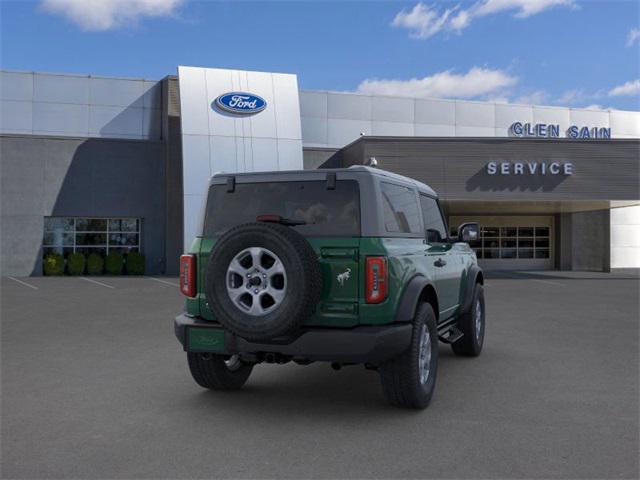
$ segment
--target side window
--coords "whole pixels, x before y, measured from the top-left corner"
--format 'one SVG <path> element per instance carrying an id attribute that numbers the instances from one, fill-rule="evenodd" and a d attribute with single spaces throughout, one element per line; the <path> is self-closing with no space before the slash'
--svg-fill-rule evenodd
<path id="1" fill-rule="evenodd" d="M 445 225 L 438 205 L 435 199 L 420 194 L 420 200 L 427 238 L 428 243 L 441 243 L 447 241 L 447 237 Z"/>
<path id="2" fill-rule="evenodd" d="M 410 188 L 384 182 L 381 183 L 384 223 L 387 232 L 400 233 L 421 233 L 421 226 L 419 209 L 416 199 L 415 192 Z"/>

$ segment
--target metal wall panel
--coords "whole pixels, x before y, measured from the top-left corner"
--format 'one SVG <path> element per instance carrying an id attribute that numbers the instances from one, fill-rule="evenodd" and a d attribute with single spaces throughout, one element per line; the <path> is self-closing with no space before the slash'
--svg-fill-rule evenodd
<path id="1" fill-rule="evenodd" d="M 0 71 L 0 98 L 5 100 L 20 101 L 33 101 L 33 74 Z"/>
<path id="2" fill-rule="evenodd" d="M 91 105 L 89 115 L 89 135 L 94 136 L 108 137 L 115 136 L 125 136 L 133 138 L 141 138 L 143 133 L 143 108 L 136 108 L 132 107 L 124 108 L 116 106 L 105 106 Z"/>
<path id="3" fill-rule="evenodd" d="M 69 103 L 83 105 L 89 104 L 89 77 L 83 77 L 60 75 L 38 74 L 34 74 L 34 92 L 33 101 L 38 102 L 61 103 Z"/>
<path id="4" fill-rule="evenodd" d="M 299 91 L 300 111 L 301 117 L 314 117 L 327 118 L 328 114 L 328 94 L 325 92 L 311 92 Z"/>
<path id="5" fill-rule="evenodd" d="M 414 99 L 410 98 L 376 97 L 372 97 L 372 120 L 382 122 L 399 122 L 413 124 L 415 119 L 414 112 L 414 107 L 415 103 Z"/>
<path id="6" fill-rule="evenodd" d="M 0 124 L 0 133 L 29 133 L 60 136 L 90 136 L 95 137 L 157 140 L 161 138 L 158 116 L 162 107 L 160 82 L 137 79 L 128 79 L 0 71 L 0 81 L 3 99 L 10 103 L 4 105 L 3 117 L 5 121 Z"/>
<path id="7" fill-rule="evenodd" d="M 380 121 L 372 121 L 372 135 L 381 136 L 379 135 L 390 136 L 414 136 L 415 132 L 413 123 L 386 122 Z"/>
<path id="8" fill-rule="evenodd" d="M 88 136 L 89 128 L 89 106 L 85 105 L 54 103 L 41 103 L 37 102 L 33 104 L 33 134 L 61 134 L 84 137 Z"/>
<path id="9" fill-rule="evenodd" d="M 370 121 L 372 114 L 372 100 L 370 96 L 341 93 L 328 93 L 328 118 L 335 119 L 365 120 Z"/>
<path id="10" fill-rule="evenodd" d="M 454 126 L 455 124 L 455 101 L 439 100 L 415 99 L 415 122 L 418 124 L 428 124 Z"/>
<path id="11" fill-rule="evenodd" d="M 624 135 L 632 135 L 636 138 L 640 137 L 640 113 L 634 112 L 628 112 L 612 110 L 610 113 L 610 123 L 612 130 L 612 136 L 617 134 Z"/>
<path id="12" fill-rule="evenodd" d="M 33 132 L 33 103 L 29 102 L 18 101 L 2 100 L 0 103 L 0 132 L 9 133 L 26 133 L 28 134 Z"/>
<path id="13" fill-rule="evenodd" d="M 461 126 L 470 127 L 495 128 L 495 104 L 456 101 L 455 108 L 456 115 L 455 120 L 456 127 Z"/>
<path id="14" fill-rule="evenodd" d="M 130 80 L 103 78 L 90 78 L 89 87 L 90 96 L 89 103 L 93 105 L 119 106 L 126 107 L 143 107 L 144 104 L 143 99 L 143 82 L 138 80 Z"/>
<path id="15" fill-rule="evenodd" d="M 314 144 L 326 145 L 328 142 L 328 120 L 325 118 L 309 117 L 301 116 L 301 130 L 302 138 L 304 138 L 307 145 Z"/>

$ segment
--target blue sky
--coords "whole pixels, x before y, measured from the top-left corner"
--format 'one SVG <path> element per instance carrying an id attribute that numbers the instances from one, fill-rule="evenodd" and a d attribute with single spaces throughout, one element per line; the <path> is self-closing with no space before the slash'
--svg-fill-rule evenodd
<path id="1" fill-rule="evenodd" d="M 176 72 L 176 65 L 208 66 L 297 73 L 302 89 L 354 91 L 428 97 L 461 98 L 582 107 L 593 106 L 640 111 L 640 3 L 636 1 L 499 0 L 408 2 L 226 2 L 175 0 L 44 0 L 40 1 L 1 1 L 1 67 L 7 69 L 136 77 L 157 79 Z"/>

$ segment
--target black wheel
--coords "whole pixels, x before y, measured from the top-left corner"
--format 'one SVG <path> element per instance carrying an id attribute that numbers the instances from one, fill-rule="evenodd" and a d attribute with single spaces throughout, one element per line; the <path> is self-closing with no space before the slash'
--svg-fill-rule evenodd
<path id="1" fill-rule="evenodd" d="M 430 304 L 424 302 L 418 306 L 414 320 L 410 347 L 403 354 L 379 366 L 379 370 L 384 394 L 390 404 L 402 407 L 423 409 L 427 407 L 432 397 L 436 382 L 438 358 L 438 338 L 435 314 Z"/>
<path id="2" fill-rule="evenodd" d="M 241 388 L 245 383 L 253 370 L 253 365 L 244 363 L 236 355 L 229 357 L 220 355 L 197 353 L 188 353 L 188 363 L 191 374 L 194 379 L 201 387 L 216 390 L 236 390 Z"/>
<path id="3" fill-rule="evenodd" d="M 227 329 L 241 337 L 253 341 L 263 341 L 293 333 L 305 319 L 311 316 L 320 298 L 322 283 L 320 265 L 313 249 L 305 238 L 290 228 L 279 224 L 261 223 L 249 223 L 232 228 L 219 238 L 208 260 L 205 275 L 205 292 L 208 303 L 215 316 Z"/>
<path id="4" fill-rule="evenodd" d="M 482 284 L 476 284 L 474 290 L 473 298 L 471 307 L 468 312 L 461 315 L 458 321 L 458 326 L 464 335 L 461 339 L 451 345 L 452 349 L 455 354 L 463 356 L 478 356 L 482 350 L 485 332 L 486 319 L 485 310 L 485 302 Z"/>

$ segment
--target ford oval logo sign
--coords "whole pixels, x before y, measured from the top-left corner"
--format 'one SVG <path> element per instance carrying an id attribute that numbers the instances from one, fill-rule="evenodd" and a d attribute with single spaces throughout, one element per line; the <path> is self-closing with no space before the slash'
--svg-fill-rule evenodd
<path id="1" fill-rule="evenodd" d="M 230 113 L 244 115 L 248 115 L 257 113 L 265 109 L 267 104 L 265 100 L 259 96 L 244 92 L 230 92 L 221 95 L 215 99 L 214 103 L 216 107 Z"/>

